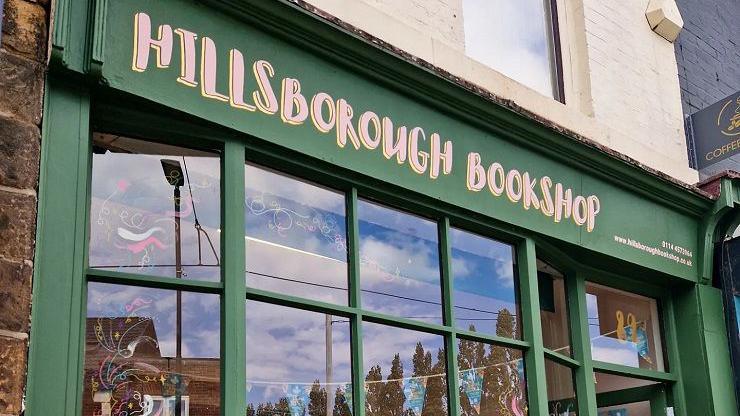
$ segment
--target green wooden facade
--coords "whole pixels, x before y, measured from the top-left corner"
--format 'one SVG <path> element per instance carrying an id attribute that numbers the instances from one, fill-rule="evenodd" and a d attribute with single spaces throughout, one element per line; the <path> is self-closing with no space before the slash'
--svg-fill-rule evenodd
<path id="1" fill-rule="evenodd" d="M 44 111 L 38 230 L 27 403 L 27 415 L 80 415 L 87 282 L 112 282 L 221 295 L 222 414 L 243 414 L 245 407 L 245 299 L 262 300 L 345 317 L 350 319 L 354 386 L 362 385 L 362 322 L 376 322 L 440 334 L 446 338 L 449 409 L 457 409 L 458 387 L 454 342 L 459 337 L 524 349 L 530 415 L 547 415 L 545 358 L 574 369 L 580 415 L 596 415 L 597 406 L 649 399 L 655 416 L 669 405 L 680 416 L 737 414 L 720 293 L 711 285 L 714 243 L 739 218 L 740 183 L 725 180 L 718 200 L 659 177 L 529 119 L 322 20 L 289 1 L 212 1 L 58 0 Z M 222 280 L 214 283 L 93 270 L 87 266 L 92 131 L 102 131 L 221 151 L 221 236 Z M 321 303 L 245 286 L 244 161 L 255 161 L 347 193 L 350 296 L 349 306 Z M 445 325 L 434 325 L 362 309 L 359 279 L 357 197 L 369 197 L 439 221 Z M 454 328 L 449 227 L 459 226 L 515 245 L 524 327 L 521 341 Z M 659 299 L 668 370 L 646 370 L 591 360 L 584 285 L 589 281 Z M 536 258 L 543 259 L 565 271 L 573 357 L 544 348 L 540 325 Z M 150 21 L 152 38 L 161 24 L 198 34 L 192 69 L 182 35 L 173 34 L 172 58 L 164 63 L 152 47 L 145 47 L 148 63 L 136 62 L 137 32 L 142 30 L 142 15 Z M 594 371 L 662 382 L 658 386 L 597 398 L 594 386 Z M 418 127 L 418 143 L 405 149 L 406 158 L 385 154 L 380 139 L 385 119 L 410 131 Z M 543 176 L 551 179 L 551 196 L 556 199 L 555 184 L 571 190 L 574 210 L 556 221 L 541 185 Z M 339 127 L 340 100 L 353 108 L 353 130 L 361 115 L 371 111 L 379 120 L 370 134 L 346 131 Z M 309 107 L 313 97 L 326 99 L 316 114 L 304 118 L 285 108 L 285 94 L 297 95 L 297 84 Z M 506 175 L 516 169 L 508 198 L 504 174 L 482 187 L 478 160 L 484 170 L 497 161 Z M 246 72 L 243 97 L 234 96 L 234 62 L 240 55 Z M 267 73 L 276 101 L 259 92 L 259 77 L 252 73 L 253 64 Z M 363 388 L 355 388 L 354 415 L 364 416 Z M 539 204 L 524 201 L 528 179 L 537 181 L 532 189 Z M 313 117 L 334 118 L 333 128 L 323 131 Z M 215 58 L 206 60 L 207 37 L 212 42 Z M 565 208 L 552 200 L 552 211 Z"/>

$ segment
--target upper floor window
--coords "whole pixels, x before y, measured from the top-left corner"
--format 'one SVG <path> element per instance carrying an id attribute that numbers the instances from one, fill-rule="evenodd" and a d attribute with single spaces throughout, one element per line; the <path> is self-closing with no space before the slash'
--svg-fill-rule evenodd
<path id="1" fill-rule="evenodd" d="M 560 71 L 555 4 L 555 0 L 463 0 L 463 12 L 466 55 L 547 96 L 563 101 L 562 86 L 559 75 Z"/>

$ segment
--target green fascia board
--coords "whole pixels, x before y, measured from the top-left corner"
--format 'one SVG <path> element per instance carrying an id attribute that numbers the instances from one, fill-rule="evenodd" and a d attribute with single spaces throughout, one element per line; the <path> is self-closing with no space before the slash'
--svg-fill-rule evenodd
<path id="1" fill-rule="evenodd" d="M 301 49 L 307 50 L 330 61 L 349 66 L 355 73 L 375 79 L 379 84 L 388 86 L 427 104 L 452 113 L 470 123 L 505 132 L 511 140 L 536 150 L 542 150 L 545 144 L 548 153 L 564 162 L 575 165 L 595 176 L 614 180 L 616 175 L 624 178 L 622 185 L 632 188 L 634 192 L 692 214 L 704 215 L 713 203 L 707 196 L 673 181 L 650 173 L 639 167 L 637 162 L 622 160 L 588 143 L 588 139 L 578 140 L 560 133 L 528 114 L 526 110 L 476 87 L 467 88 L 453 81 L 455 76 L 443 77 L 443 73 L 432 69 L 430 65 L 388 45 L 382 48 L 377 45 L 383 42 L 376 39 L 374 43 L 345 28 L 330 23 L 296 5 L 303 2 L 280 0 L 268 2 L 256 0 L 204 0 L 201 2 L 283 39 L 288 39 Z M 95 33 L 96 39 L 104 34 Z M 96 0 L 102 4 L 107 0 Z"/>
<path id="2" fill-rule="evenodd" d="M 86 71 L 103 86 L 121 90 L 264 140 L 378 179 L 414 190 L 442 202 L 456 204 L 468 210 L 662 272 L 695 282 L 700 274 L 699 260 L 705 250 L 698 221 L 713 207 L 713 201 L 704 194 L 648 172 L 601 149 L 565 135 L 502 104 L 490 101 L 495 98 L 480 90 L 471 91 L 445 79 L 427 64 L 374 46 L 358 32 L 337 27 L 302 8 L 285 1 L 202 2 L 165 0 L 148 4 L 126 1 L 91 0 L 87 14 L 69 12 L 83 6 L 60 2 L 60 26 L 55 29 L 54 48 L 64 57 L 63 68 Z M 148 10 L 154 27 L 166 23 L 212 36 L 222 56 L 229 46 L 242 50 L 247 64 L 258 58 L 273 61 L 276 71 L 275 81 L 284 76 L 296 77 L 303 83 L 305 96 L 327 89 L 336 98 L 345 96 L 356 109 L 355 122 L 361 110 L 374 109 L 411 128 L 416 124 L 441 133 L 443 141 L 450 137 L 456 148 L 452 174 L 433 181 L 376 156 L 381 153 L 338 147 L 329 138 L 314 131 L 310 122 L 298 127 L 280 123 L 280 117 L 235 110 L 227 104 L 202 97 L 194 90 L 175 82 L 180 53 L 176 44 L 173 50 L 173 63 L 169 69 L 156 69 L 152 63 L 145 73 L 131 71 L 133 11 Z M 530 171 L 536 179 L 549 174 L 579 195 L 582 189 L 584 197 L 598 190 L 610 202 L 602 205 L 600 227 L 609 231 L 588 233 L 568 219 L 559 224 L 486 192 L 471 193 L 465 189 L 466 153 L 480 151 L 485 165 L 498 160 L 507 167 Z M 689 265 L 662 258 L 615 241 L 617 232 L 624 232 L 626 237 L 656 249 L 667 240 L 694 253 Z M 71 51 L 81 43 L 85 45 L 82 61 Z M 227 79 L 221 74 L 216 86 L 223 91 Z M 631 212 L 642 219 L 629 218 L 623 214 Z M 228 64 L 221 56 L 221 71 Z"/>

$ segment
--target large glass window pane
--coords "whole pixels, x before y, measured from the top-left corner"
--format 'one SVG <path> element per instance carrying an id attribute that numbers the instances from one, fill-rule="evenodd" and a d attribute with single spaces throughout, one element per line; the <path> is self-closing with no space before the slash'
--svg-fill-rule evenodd
<path id="1" fill-rule="evenodd" d="M 251 287 L 338 304 L 348 303 L 346 224 L 344 195 L 285 175 L 247 164 L 245 169 L 246 276 L 247 284 Z"/>
<path id="2" fill-rule="evenodd" d="M 246 301 L 246 338 L 247 416 L 350 416 L 352 411 L 351 362 L 349 320 L 345 318 L 254 301 Z"/>
<path id="3" fill-rule="evenodd" d="M 89 283 L 88 290 L 83 387 L 83 412 L 84 416 L 139 414 L 214 416 L 220 415 L 220 351 L 219 296 L 215 295 L 97 283 Z"/>
<path id="4" fill-rule="evenodd" d="M 569 322 L 564 277 L 559 271 L 548 264 L 538 259 L 537 263 L 538 267 L 538 284 L 540 300 L 540 312 L 544 347 L 565 355 L 571 355 Z"/>
<path id="5" fill-rule="evenodd" d="M 651 416 L 651 403 L 640 398 L 640 402 L 630 398 L 630 393 L 631 389 L 639 388 L 645 391 L 651 390 L 655 393 L 661 385 L 657 382 L 615 375 L 596 372 L 595 376 L 598 412 L 598 416 Z M 643 393 L 642 397 L 646 397 Z"/>
<path id="6" fill-rule="evenodd" d="M 359 246 L 362 299 L 362 309 L 384 313 L 404 318 L 415 319 L 438 324 L 442 324 L 441 292 L 437 224 L 433 221 L 381 206 L 371 202 L 360 200 L 358 206 L 360 248 Z"/>
<path id="7" fill-rule="evenodd" d="M 650 409 L 650 401 L 642 401 L 638 402 L 627 403 L 619 405 L 600 407 L 597 410 L 597 416 L 651 416 Z"/>
<path id="8" fill-rule="evenodd" d="M 363 345 L 366 395 L 365 412 L 366 416 L 443 416 L 448 414 L 445 350 L 442 336 L 371 323 L 363 322 Z"/>
<path id="9" fill-rule="evenodd" d="M 554 68 L 552 50 L 553 40 L 549 0 L 462 0 L 463 9 L 465 44 L 465 52 L 467 56 L 514 79 L 546 96 L 554 97 L 556 84 L 553 80 Z"/>
<path id="10" fill-rule="evenodd" d="M 559 416 L 577 416 L 577 404 L 573 371 L 571 368 L 561 365 L 553 361 L 545 359 L 545 364 L 548 400 L 548 410 L 550 415 Z"/>
<path id="11" fill-rule="evenodd" d="M 461 416 L 472 416 L 527 415 L 528 407 L 526 395 L 526 382 L 523 358 L 522 352 L 518 350 L 464 339 L 459 339 L 457 347 L 457 357 L 459 374 L 460 406 Z"/>
<path id="12" fill-rule="evenodd" d="M 218 154 L 149 142 L 112 135 L 96 133 L 93 137 L 89 264 L 91 268 L 173 277 L 216 281 L 220 279 L 219 261 L 220 239 L 220 163 Z"/>
<path id="13" fill-rule="evenodd" d="M 594 284 L 588 283 L 586 287 L 586 296 L 592 355 L 594 360 L 660 371 L 664 371 L 663 355 L 657 304 L 654 299 Z"/>
<path id="14" fill-rule="evenodd" d="M 514 251 L 513 246 L 457 229 L 450 229 L 452 256 L 452 270 L 453 278 L 455 325 L 459 328 L 512 338 L 520 338 L 520 326 L 517 283 L 514 272 Z"/>

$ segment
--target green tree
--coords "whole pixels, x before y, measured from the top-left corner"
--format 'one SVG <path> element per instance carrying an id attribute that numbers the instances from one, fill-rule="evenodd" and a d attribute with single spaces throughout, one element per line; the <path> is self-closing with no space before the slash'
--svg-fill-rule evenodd
<path id="1" fill-rule="evenodd" d="M 340 388 L 337 388 L 335 394 L 334 406 L 333 409 L 332 416 L 352 416 L 352 409 L 350 409 L 349 404 L 344 394 Z"/>
<path id="2" fill-rule="evenodd" d="M 246 416 L 256 416 L 256 412 L 254 407 L 251 403 L 247 405 L 246 412 Z"/>
<path id="3" fill-rule="evenodd" d="M 513 361 L 515 351 L 504 347 L 490 346 L 489 353 L 486 359 L 486 367 L 484 371 L 483 388 L 484 394 L 481 401 L 481 413 L 505 416 L 513 416 L 510 406 L 511 401 L 519 392 L 518 372 L 516 370 L 516 365 Z M 496 327 L 496 335 L 507 338 L 513 338 L 515 334 L 515 317 L 504 307 L 499 312 Z"/>
<path id="4" fill-rule="evenodd" d="M 484 383 L 485 381 L 485 372 L 488 361 L 486 356 L 485 343 L 461 339 L 458 343 L 458 367 L 461 371 L 471 369 L 484 369 Z M 478 416 L 478 413 L 469 402 L 468 397 L 461 385 L 459 394 L 462 416 Z M 481 414 L 483 414 L 483 403 L 486 390 L 484 387 L 481 399 Z M 476 330 L 474 325 L 470 325 L 469 330 L 474 333 Z"/>
<path id="5" fill-rule="evenodd" d="M 256 412 L 257 416 L 273 416 L 274 411 L 273 406 L 271 402 L 267 402 L 265 403 L 260 403 L 257 408 Z"/>
<path id="6" fill-rule="evenodd" d="M 381 416 L 381 404 L 383 401 L 383 388 L 381 366 L 376 365 L 371 367 L 365 379 L 366 383 L 365 405 L 366 411 L 366 416 Z"/>
<path id="7" fill-rule="evenodd" d="M 291 416 L 290 407 L 289 401 L 287 397 L 282 397 L 275 405 L 273 410 L 274 416 Z M 305 408 L 303 413 L 305 416 Z"/>
<path id="8" fill-rule="evenodd" d="M 424 407 L 422 411 L 422 416 L 443 416 L 447 414 L 446 395 L 446 358 L 444 349 L 440 348 L 437 353 L 437 361 L 431 366 L 431 353 L 427 351 L 426 356 L 428 356 L 431 367 L 430 373 L 431 377 L 427 378 L 426 386 L 425 401 Z"/>
<path id="9" fill-rule="evenodd" d="M 325 416 L 327 412 L 326 410 L 327 406 L 327 393 L 325 389 L 321 387 L 318 378 L 313 383 L 311 389 L 309 393 L 308 414 L 310 416 Z"/>
<path id="10" fill-rule="evenodd" d="M 412 377 L 416 377 L 425 376 L 429 375 L 431 371 L 432 361 L 430 353 L 425 351 L 421 342 L 417 342 L 414 354 L 412 358 Z"/>
<path id="11" fill-rule="evenodd" d="M 395 354 L 387 380 L 384 384 L 382 390 L 382 401 L 380 407 L 382 416 L 404 416 L 403 410 L 404 406 L 405 396 L 403 392 L 402 380 L 403 376 L 403 363 L 401 362 L 399 354 Z"/>

